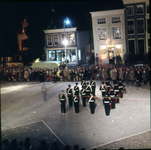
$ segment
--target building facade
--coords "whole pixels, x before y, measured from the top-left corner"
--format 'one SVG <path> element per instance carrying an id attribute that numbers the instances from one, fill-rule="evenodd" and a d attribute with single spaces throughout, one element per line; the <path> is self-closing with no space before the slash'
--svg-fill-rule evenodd
<path id="1" fill-rule="evenodd" d="M 78 52 L 76 36 L 76 28 L 66 28 L 64 29 L 54 29 L 44 30 L 45 44 L 44 50 L 46 55 L 46 61 L 51 61 L 56 62 L 54 61 L 61 62 L 66 62 L 66 57 L 68 62 L 77 63 L 78 61 Z M 65 49 L 65 44 L 64 46 L 63 42 L 65 38 L 68 42 L 68 44 Z"/>
<path id="2" fill-rule="evenodd" d="M 125 10 L 125 24 L 126 42 L 127 52 L 130 53 L 137 54 L 135 53 L 142 54 L 149 52 L 150 48 L 150 26 L 149 7 L 149 0 L 123 0 L 123 2 Z"/>
<path id="3" fill-rule="evenodd" d="M 122 62 L 123 62 L 123 58 L 125 51 L 126 53 L 125 34 L 125 24 L 124 13 L 124 9 L 120 9 L 116 10 L 102 11 L 94 12 L 90 12 L 92 20 L 93 38 L 94 45 L 94 49 L 95 57 L 98 58 L 99 64 L 106 64 L 111 63 L 111 60 L 113 60 L 115 64 L 116 63 L 116 59 L 114 59 L 115 57 L 120 55 L 121 57 Z"/>

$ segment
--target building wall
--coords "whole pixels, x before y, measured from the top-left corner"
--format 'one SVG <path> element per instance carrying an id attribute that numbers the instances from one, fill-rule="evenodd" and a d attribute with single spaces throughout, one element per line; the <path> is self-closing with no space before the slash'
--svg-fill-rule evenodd
<path id="1" fill-rule="evenodd" d="M 114 48 L 113 52 L 115 57 L 115 46 L 117 45 L 121 45 L 122 47 L 121 57 L 123 58 L 124 52 L 126 51 L 125 38 L 125 26 L 124 13 L 124 9 L 121 9 L 117 10 L 103 11 L 95 12 L 89 12 L 91 13 L 92 21 L 93 33 L 93 37 L 94 47 L 95 55 L 96 57 L 98 53 L 99 61 L 99 63 L 109 63 L 109 51 L 107 51 L 111 48 L 109 47 L 113 47 Z M 114 39 L 113 36 L 113 27 L 120 27 L 121 29 L 121 39 Z M 102 58 L 103 55 L 101 54 L 100 47 L 102 46 L 106 47 L 104 52 L 106 52 L 106 59 Z M 120 17 L 121 22 L 119 23 L 112 23 L 112 17 Z M 98 24 L 98 19 L 101 19 L 99 18 L 104 18 L 106 19 L 106 23 L 102 24 Z M 99 33 L 101 36 L 101 33 L 105 33 L 103 34 L 106 35 L 106 36 L 104 40 L 100 40 Z M 106 31 L 101 31 L 102 28 L 106 28 Z M 101 28 L 100 31 L 99 30 L 98 32 L 99 28 Z"/>
<path id="2" fill-rule="evenodd" d="M 148 52 L 150 48 L 150 46 L 148 46 L 148 39 L 150 39 L 150 33 L 147 33 L 147 19 L 149 19 L 149 13 L 147 13 L 147 5 L 149 5 L 149 0 L 130 0 L 132 1 L 127 0 L 123 0 L 123 2 L 125 10 L 125 24 L 126 42 L 127 52 L 130 53 L 138 53 L 142 54 Z M 144 33 L 138 33 L 138 26 L 137 21 L 139 20 L 143 20 L 144 29 Z M 134 33 L 132 34 L 128 34 L 128 22 L 130 21 L 134 21 Z M 140 6 L 138 5 L 142 5 L 144 9 L 144 12 L 142 14 L 138 14 L 137 11 L 137 6 Z M 128 8 L 132 7 L 134 8 L 134 12 L 133 14 L 129 14 L 128 12 Z M 144 40 L 144 45 L 141 46 L 143 47 L 141 50 L 140 40 Z M 130 44 L 133 40 L 134 42 L 134 50 L 132 49 Z"/>

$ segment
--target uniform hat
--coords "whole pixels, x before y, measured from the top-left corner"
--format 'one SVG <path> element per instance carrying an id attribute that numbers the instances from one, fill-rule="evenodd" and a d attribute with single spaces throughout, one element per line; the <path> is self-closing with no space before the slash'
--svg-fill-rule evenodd
<path id="1" fill-rule="evenodd" d="M 78 84 L 77 82 L 76 85 Z"/>
<path id="2" fill-rule="evenodd" d="M 86 83 L 89 84 L 89 82 Z"/>
<path id="3" fill-rule="evenodd" d="M 68 87 L 71 87 L 71 85 L 68 85 Z"/>
<path id="4" fill-rule="evenodd" d="M 104 82 L 101 83 L 104 84 Z"/>

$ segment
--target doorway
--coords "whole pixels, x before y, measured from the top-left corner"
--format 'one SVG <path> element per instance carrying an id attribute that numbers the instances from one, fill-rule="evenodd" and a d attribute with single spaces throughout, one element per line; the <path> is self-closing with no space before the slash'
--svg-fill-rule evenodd
<path id="1" fill-rule="evenodd" d="M 108 51 L 109 64 L 114 64 L 114 51 Z"/>

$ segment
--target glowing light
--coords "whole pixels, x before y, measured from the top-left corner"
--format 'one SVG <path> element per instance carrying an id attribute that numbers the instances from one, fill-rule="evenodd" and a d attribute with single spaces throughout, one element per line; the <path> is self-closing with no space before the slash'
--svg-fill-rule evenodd
<path id="1" fill-rule="evenodd" d="M 62 43 L 66 46 L 67 44 L 68 46 L 68 41 L 65 39 Z"/>

